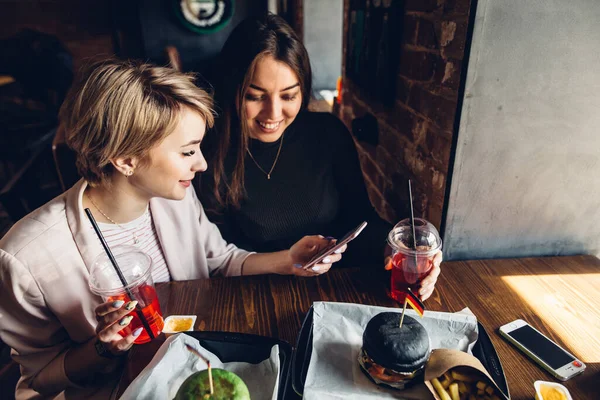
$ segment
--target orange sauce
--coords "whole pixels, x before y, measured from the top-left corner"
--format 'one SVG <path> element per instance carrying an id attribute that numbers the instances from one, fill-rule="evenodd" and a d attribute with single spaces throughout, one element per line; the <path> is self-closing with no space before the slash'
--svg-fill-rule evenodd
<path id="1" fill-rule="evenodd" d="M 175 332 L 186 331 L 192 328 L 193 319 L 189 318 L 171 318 L 166 329 L 168 331 Z"/>
<path id="2" fill-rule="evenodd" d="M 540 388 L 540 393 L 542 397 L 543 400 L 567 400 L 567 397 L 563 391 L 555 387 L 554 387 L 547 385 L 542 385 Z"/>

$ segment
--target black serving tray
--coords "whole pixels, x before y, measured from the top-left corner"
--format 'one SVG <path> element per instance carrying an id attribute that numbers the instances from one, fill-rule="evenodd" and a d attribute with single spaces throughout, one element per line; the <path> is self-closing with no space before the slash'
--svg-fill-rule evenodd
<path id="1" fill-rule="evenodd" d="M 249 334 L 227 332 L 207 331 L 188 331 L 184 333 L 196 339 L 200 342 L 201 346 L 213 353 L 224 363 L 231 362 L 244 362 L 256 364 L 261 362 L 270 357 L 272 347 L 279 344 L 280 370 L 277 398 L 279 400 L 284 400 L 286 395 L 290 373 L 290 367 L 292 355 L 292 347 L 288 342 L 273 338 Z"/>
<path id="2" fill-rule="evenodd" d="M 313 320 L 313 307 L 311 306 L 303 322 L 298 338 L 295 351 L 293 355 L 291 371 L 291 386 L 293 390 L 298 396 L 302 396 L 305 381 L 311 357 L 312 350 Z M 487 332 L 483 326 L 478 322 L 478 339 L 473 348 L 473 355 L 479 359 L 501 391 L 510 399 L 509 389 L 507 383 L 500 360 Z"/>

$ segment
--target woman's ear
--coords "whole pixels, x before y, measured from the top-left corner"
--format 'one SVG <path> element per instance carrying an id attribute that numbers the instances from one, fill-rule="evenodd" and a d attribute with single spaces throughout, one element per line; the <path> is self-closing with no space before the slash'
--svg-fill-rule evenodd
<path id="1" fill-rule="evenodd" d="M 110 159 L 111 163 L 117 172 L 122 174 L 127 177 L 132 176 L 136 169 L 139 165 L 139 160 L 135 157 L 119 157 L 121 158 Z"/>

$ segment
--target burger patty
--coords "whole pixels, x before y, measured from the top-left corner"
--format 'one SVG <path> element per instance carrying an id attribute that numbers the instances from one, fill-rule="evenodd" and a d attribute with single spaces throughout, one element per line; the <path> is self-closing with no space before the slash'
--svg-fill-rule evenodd
<path id="1" fill-rule="evenodd" d="M 415 372 L 408 373 L 404 373 L 398 372 L 388 368 L 386 368 L 374 362 L 368 354 L 362 349 L 361 359 L 362 363 L 367 372 L 373 377 L 378 379 L 384 382 L 392 383 L 396 383 L 405 380 L 410 380 L 415 376 Z"/>

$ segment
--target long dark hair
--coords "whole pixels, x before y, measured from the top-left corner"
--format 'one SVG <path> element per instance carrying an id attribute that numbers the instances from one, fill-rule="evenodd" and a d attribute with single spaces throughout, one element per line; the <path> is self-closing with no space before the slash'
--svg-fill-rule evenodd
<path id="1" fill-rule="evenodd" d="M 209 155 L 210 176 L 217 207 L 233 206 L 238 209 L 245 194 L 244 181 L 244 166 L 245 154 L 248 148 L 249 136 L 243 103 L 258 60 L 265 56 L 269 56 L 289 66 L 297 75 L 302 93 L 302 110 L 306 109 L 310 98 L 312 76 L 308 52 L 294 31 L 283 18 L 273 14 L 268 14 L 263 16 L 247 18 L 234 29 L 222 48 L 217 65 L 215 87 L 215 100 L 220 112 L 215 127 L 207 136 L 205 154 Z M 234 165 L 231 176 L 227 177 L 225 173 L 225 162 L 227 157 Z"/>

